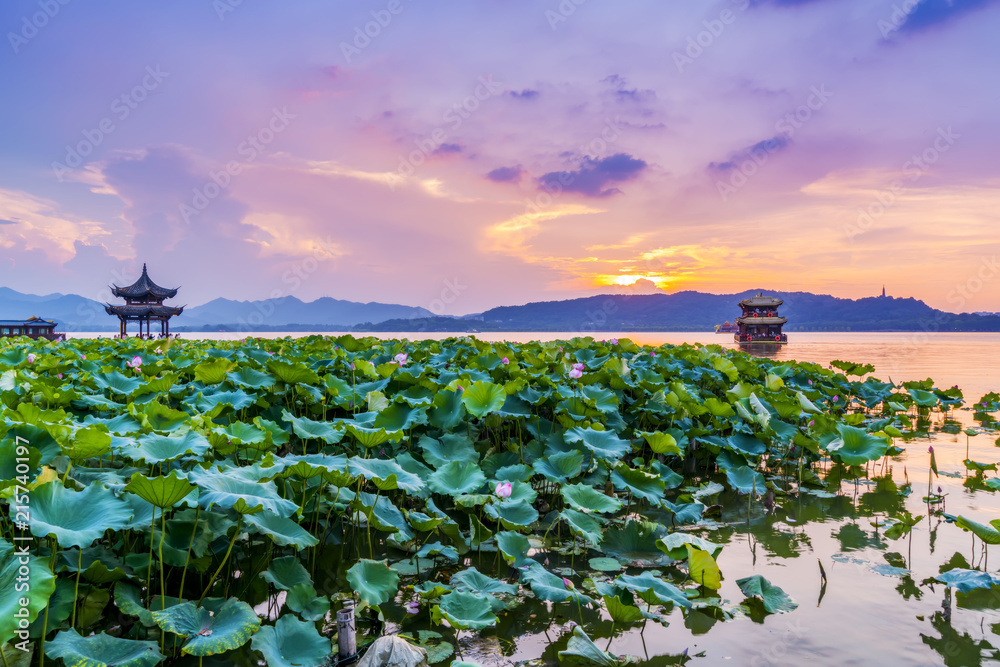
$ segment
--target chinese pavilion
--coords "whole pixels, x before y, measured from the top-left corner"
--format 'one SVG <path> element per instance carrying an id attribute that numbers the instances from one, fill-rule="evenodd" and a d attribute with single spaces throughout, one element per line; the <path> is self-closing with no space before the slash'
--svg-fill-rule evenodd
<path id="1" fill-rule="evenodd" d="M 125 299 L 125 305 L 116 305 L 106 304 L 106 313 L 120 318 L 120 336 L 127 336 L 127 322 L 132 321 L 139 322 L 139 334 L 151 335 L 151 322 L 155 321 L 159 323 L 161 336 L 169 336 L 169 319 L 183 312 L 184 307 L 163 306 L 163 300 L 175 297 L 178 290 L 160 287 L 149 278 L 145 263 L 141 275 L 137 281 L 131 285 L 123 287 L 113 286 L 111 289 L 114 296 Z M 145 332 L 142 330 L 145 322 Z"/>
<path id="2" fill-rule="evenodd" d="M 742 316 L 737 319 L 738 331 L 735 335 L 735 341 L 741 344 L 758 343 L 787 344 L 787 335 L 782 332 L 782 326 L 787 322 L 787 318 L 780 316 L 777 308 L 783 304 L 783 300 L 773 297 L 765 296 L 760 292 L 757 296 L 742 300 L 739 304 L 742 310 Z"/>

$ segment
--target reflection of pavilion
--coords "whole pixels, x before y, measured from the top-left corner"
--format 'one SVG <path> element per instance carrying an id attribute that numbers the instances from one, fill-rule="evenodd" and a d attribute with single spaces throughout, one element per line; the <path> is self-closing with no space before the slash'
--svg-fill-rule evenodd
<path id="1" fill-rule="evenodd" d="M 127 322 L 132 321 L 139 322 L 139 334 L 151 335 L 151 321 L 157 321 L 160 325 L 160 336 L 169 336 L 169 320 L 172 316 L 180 315 L 185 307 L 174 307 L 162 305 L 165 299 L 175 297 L 178 290 L 160 287 L 149 278 L 145 263 L 141 275 L 134 284 L 124 287 L 112 286 L 113 295 L 126 300 L 126 305 L 116 305 L 106 304 L 106 312 L 110 315 L 116 315 L 120 320 L 120 336 L 127 336 Z M 143 323 L 145 323 L 145 332 L 143 332 Z"/>

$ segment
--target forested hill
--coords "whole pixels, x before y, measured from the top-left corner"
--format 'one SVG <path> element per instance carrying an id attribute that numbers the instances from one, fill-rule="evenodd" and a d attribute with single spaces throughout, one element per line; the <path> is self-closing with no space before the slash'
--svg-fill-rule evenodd
<path id="1" fill-rule="evenodd" d="M 937 310 L 914 298 L 874 297 L 853 300 L 802 292 L 781 292 L 757 289 L 735 294 L 719 295 L 688 291 L 671 294 L 637 295 L 604 295 L 571 300 L 540 302 L 494 308 L 474 317 L 460 318 L 421 318 L 360 325 L 357 330 L 380 331 L 559 331 L 584 333 L 590 331 L 710 331 L 727 320 L 733 322 L 740 313 L 737 302 L 760 292 L 781 298 L 785 303 L 779 310 L 789 321 L 785 331 L 1000 331 L 1000 316 L 958 315 Z"/>

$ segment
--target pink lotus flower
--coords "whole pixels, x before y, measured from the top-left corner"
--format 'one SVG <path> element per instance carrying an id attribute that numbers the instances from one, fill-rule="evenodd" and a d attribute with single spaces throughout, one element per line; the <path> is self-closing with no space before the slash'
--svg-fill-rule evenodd
<path id="1" fill-rule="evenodd" d="M 656 357 L 656 353 L 655 352 L 651 352 L 651 357 Z"/>
<path id="2" fill-rule="evenodd" d="M 31 353 L 30 352 L 27 356 L 27 361 L 30 365 L 32 362 L 33 364 L 36 359 L 37 358 L 35 354 Z"/>
<path id="3" fill-rule="evenodd" d="M 617 345 L 619 341 L 618 340 L 617 338 L 613 338 L 609 341 L 611 345 Z"/>
<path id="4" fill-rule="evenodd" d="M 461 385 L 460 385 L 456 385 L 456 390 L 460 392 L 465 390 L 464 389 Z"/>
<path id="5" fill-rule="evenodd" d="M 808 380 L 808 384 L 811 385 L 813 384 L 813 382 L 810 378 L 810 380 Z"/>
<path id="6" fill-rule="evenodd" d="M 571 590 L 575 590 L 575 586 L 572 581 L 565 577 L 562 577 L 562 581 L 566 589 Z"/>
<path id="7" fill-rule="evenodd" d="M 840 398 L 839 395 L 835 395 L 833 398 L 834 403 L 835 402 L 839 402 Z"/>
<path id="8" fill-rule="evenodd" d="M 582 371 L 576 368 L 574 368 L 568 372 L 568 377 L 572 379 L 578 379 L 582 377 L 583 373 Z"/>
<path id="9" fill-rule="evenodd" d="M 508 365 L 509 364 L 509 360 L 507 357 L 503 357 L 500 362 L 504 365 Z"/>
<path id="10" fill-rule="evenodd" d="M 350 363 L 349 366 L 350 370 L 354 371 L 355 370 L 355 366 L 354 363 Z"/>
<path id="11" fill-rule="evenodd" d="M 394 359 L 399 366 L 401 367 L 407 363 L 408 357 L 408 353 L 399 353 L 394 356 Z"/>
<path id="12" fill-rule="evenodd" d="M 508 482 L 501 482 L 496 485 L 495 489 L 495 493 L 498 497 L 502 499 L 509 498 L 512 494 L 512 484 Z"/>
<path id="13" fill-rule="evenodd" d="M 80 360 L 86 360 L 86 355 L 80 355 Z"/>
<path id="14" fill-rule="evenodd" d="M 810 427 L 814 426 L 815 422 L 815 420 L 810 420 L 808 424 L 809 428 Z"/>
<path id="15" fill-rule="evenodd" d="M 928 452 L 932 454 L 934 453 L 934 449 L 933 446 L 929 446 L 928 451 Z"/>
<path id="16" fill-rule="evenodd" d="M 57 376 L 58 379 L 63 379 L 63 375 L 62 373 L 58 373 Z"/>
<path id="17" fill-rule="evenodd" d="M 572 366 L 574 369 L 582 371 L 585 369 L 585 365 L 582 363 L 574 363 Z"/>
<path id="18" fill-rule="evenodd" d="M 409 602 L 404 605 L 406 609 L 406 614 L 418 614 L 420 606 L 418 602 Z"/>
<path id="19" fill-rule="evenodd" d="M 126 363 L 126 365 L 134 369 L 138 369 L 141 367 L 143 362 L 141 356 L 134 356 L 131 361 Z"/>

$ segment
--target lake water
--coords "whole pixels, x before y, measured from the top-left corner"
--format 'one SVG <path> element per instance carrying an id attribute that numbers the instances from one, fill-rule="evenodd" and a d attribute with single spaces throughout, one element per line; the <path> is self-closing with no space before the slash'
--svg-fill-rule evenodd
<path id="1" fill-rule="evenodd" d="M 1000 390 L 1000 333 L 840 333 L 789 333 L 790 344 L 776 347 L 773 353 L 761 353 L 779 360 L 795 360 L 826 364 L 836 359 L 873 364 L 876 368 L 875 375 L 885 380 L 901 381 L 931 377 L 941 386 L 961 385 L 968 398 L 976 398 L 989 391 Z M 717 334 L 706 332 L 607 332 L 587 334 L 599 339 L 628 338 L 643 345 L 684 344 L 716 344 L 732 349 L 738 348 L 731 334 Z M 523 342 L 533 340 L 549 341 L 569 338 L 573 333 L 515 332 L 484 332 L 470 335 L 485 341 L 506 341 Z M 441 333 L 395 332 L 391 333 L 353 334 L 357 336 L 369 335 L 379 338 L 444 339 L 457 334 Z M 249 335 L 236 332 L 208 332 L 204 333 L 182 333 L 181 338 L 208 340 L 239 340 Z M 298 337 L 313 335 L 344 335 L 336 332 L 265 332 L 249 334 L 263 338 Z M 94 337 L 111 337 L 110 333 L 68 333 L 69 338 Z"/>
<path id="2" fill-rule="evenodd" d="M 759 573 L 790 595 L 800 605 L 794 611 L 756 621 L 746 617 L 718 623 L 704 613 L 672 611 L 668 628 L 650 623 L 643 629 L 613 629 L 609 620 L 595 641 L 614 653 L 635 655 L 650 665 L 676 664 L 668 656 L 689 652 L 692 665 L 876 665 L 891 666 L 1000 664 L 1000 588 L 967 595 L 952 593 L 941 584 L 925 581 L 941 572 L 945 562 L 972 568 L 982 563 L 982 544 L 923 503 L 929 471 L 928 446 L 934 445 L 941 476 L 932 481 L 946 496 L 945 511 L 984 522 L 1000 517 L 1000 496 L 968 477 L 963 461 L 967 456 L 979 462 L 1000 462 L 996 432 L 977 423 L 967 408 L 944 415 L 935 411 L 925 435 L 896 443 L 907 450 L 876 470 L 899 484 L 912 481 L 912 492 L 907 498 L 870 480 L 844 482 L 837 498 L 780 499 L 769 513 L 757 503 L 748 523 L 746 513 L 727 510 L 703 536 L 725 546 L 718 561 L 724 576 L 721 597 L 737 603 L 744 598 L 735 581 Z M 1000 391 L 1000 334 L 816 333 L 795 333 L 788 344 L 770 353 L 777 359 L 827 363 L 836 359 L 874 364 L 876 377 L 897 382 L 933 377 L 939 387 L 961 386 L 969 404 L 989 391 Z M 527 613 L 547 615 L 546 607 L 538 605 L 492 637 L 462 639 L 464 657 L 487 664 L 503 665 L 540 658 L 554 665 L 557 651 L 565 647 L 572 618 L 555 618 L 550 626 Z M 644 344 L 714 343 L 734 348 L 731 334 L 619 333 L 596 334 L 596 338 L 629 338 Z M 924 518 L 909 535 L 893 541 L 872 523 L 905 509 Z M 555 340 L 568 334 L 477 333 L 484 340 Z M 238 339 L 243 334 L 182 334 L 187 338 Z M 398 333 L 378 337 L 445 338 L 449 334 Z M 978 432 L 969 438 L 959 430 L 975 426 Z M 822 587 L 819 562 L 826 571 L 828 584 Z M 309 335 L 268 333 L 266 337 Z M 1000 549 L 992 563 L 1000 566 Z"/>

